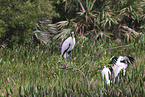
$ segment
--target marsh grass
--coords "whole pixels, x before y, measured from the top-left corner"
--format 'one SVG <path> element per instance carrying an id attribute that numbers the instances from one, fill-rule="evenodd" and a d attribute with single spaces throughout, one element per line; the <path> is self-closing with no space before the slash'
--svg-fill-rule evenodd
<path id="1" fill-rule="evenodd" d="M 0 73 L 0 96 L 27 96 L 25 97 L 34 96 L 42 96 L 40 97 L 47 96 L 62 97 L 66 96 L 79 97 L 85 97 L 114 96 L 129 96 L 129 97 L 133 96 L 141 97 L 145 96 L 145 73 L 144 69 L 145 61 L 144 41 L 131 45 L 117 48 L 113 48 L 124 44 L 109 40 L 106 42 L 99 41 L 99 42 L 94 41 L 90 41 L 85 39 L 76 38 L 77 42 L 75 47 L 72 53 L 72 62 L 70 62 L 68 57 L 68 67 L 72 68 L 71 67 L 79 69 L 79 70 L 74 69 L 62 68 L 66 65 L 66 61 L 60 56 L 61 47 L 57 44 L 53 44 L 49 47 L 45 47 L 41 44 L 39 47 L 27 46 L 20 46 L 13 49 L 0 48 L 0 66 L 1 64 Z M 127 71 L 125 76 L 122 76 L 120 80 L 115 82 L 108 86 L 102 81 L 101 75 L 101 71 L 104 65 L 108 65 L 109 60 L 113 55 L 117 56 L 122 55 L 130 55 L 134 57 L 135 61 L 132 66 L 127 66 Z M 88 76 L 84 77 L 83 74 Z M 91 71 L 88 73 L 87 75 L 87 71 Z"/>

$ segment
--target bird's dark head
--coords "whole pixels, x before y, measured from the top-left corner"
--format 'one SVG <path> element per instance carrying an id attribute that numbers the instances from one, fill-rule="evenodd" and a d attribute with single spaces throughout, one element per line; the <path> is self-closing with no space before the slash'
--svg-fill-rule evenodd
<path id="1" fill-rule="evenodd" d="M 119 62 L 124 63 L 128 65 L 132 65 L 133 61 L 134 63 L 134 58 L 129 56 L 126 56 Z"/>
<path id="2" fill-rule="evenodd" d="M 127 56 L 129 59 L 132 64 L 134 62 L 134 58 L 129 56 Z"/>
<path id="3" fill-rule="evenodd" d="M 110 62 L 109 63 L 109 64 L 113 64 L 113 66 L 116 62 L 118 58 L 114 56 L 110 59 L 112 61 Z"/>

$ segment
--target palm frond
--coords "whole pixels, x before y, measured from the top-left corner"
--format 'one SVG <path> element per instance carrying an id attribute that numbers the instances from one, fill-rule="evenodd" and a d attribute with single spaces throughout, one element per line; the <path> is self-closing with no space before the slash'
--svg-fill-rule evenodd
<path id="1" fill-rule="evenodd" d="M 122 31 L 126 34 L 123 35 L 126 37 L 127 41 L 136 39 L 139 35 L 139 32 L 136 32 L 136 31 L 132 29 L 127 26 L 122 26 L 122 28 L 126 29 Z"/>
<path id="2" fill-rule="evenodd" d="M 57 33 L 57 28 L 56 24 L 50 24 L 50 21 L 48 20 L 43 20 L 38 22 L 40 23 L 38 25 L 37 23 L 36 30 L 35 29 L 34 33 L 37 38 L 38 39 L 42 41 L 43 43 L 48 44 L 50 42 L 51 42 L 52 37 Z"/>
<path id="3" fill-rule="evenodd" d="M 60 32 L 62 33 L 60 33 L 53 37 L 55 38 L 52 39 L 62 39 L 66 37 L 66 36 L 70 34 L 71 30 L 72 29 L 64 29 Z"/>
<path id="4" fill-rule="evenodd" d="M 67 21 L 61 21 L 56 23 L 58 28 L 58 29 L 62 29 L 68 25 L 70 23 Z"/>

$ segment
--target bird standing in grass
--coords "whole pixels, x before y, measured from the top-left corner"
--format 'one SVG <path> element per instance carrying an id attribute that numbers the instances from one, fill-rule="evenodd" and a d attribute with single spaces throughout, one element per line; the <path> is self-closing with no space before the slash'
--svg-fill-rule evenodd
<path id="1" fill-rule="evenodd" d="M 115 77 L 119 74 L 122 69 L 123 69 L 123 74 L 125 77 L 125 71 L 127 70 L 125 70 L 128 65 L 132 65 L 132 64 L 134 60 L 134 58 L 133 57 L 125 56 L 119 56 L 119 57 L 116 61 L 115 63 L 115 61 L 113 62 L 113 60 L 109 63 L 113 63 L 113 66 L 114 64 L 113 69 L 113 70 Z M 114 57 L 113 55 L 112 59 L 114 58 L 118 58 L 116 57 Z"/>
<path id="2" fill-rule="evenodd" d="M 103 80 L 106 80 L 107 85 L 110 85 L 110 80 L 109 76 L 111 76 L 111 72 L 109 68 L 105 66 L 104 67 L 102 71 L 102 76 Z"/>
<path id="3" fill-rule="evenodd" d="M 61 56 L 65 58 L 66 59 L 69 53 L 70 54 L 71 52 L 73 49 L 75 45 L 75 41 L 74 32 L 70 33 L 72 34 L 72 36 L 67 38 L 63 43 L 62 46 L 61 52 Z M 70 60 L 71 58 L 71 54 L 70 56 Z"/>
<path id="4" fill-rule="evenodd" d="M 125 70 L 128 65 L 133 63 L 134 59 L 133 57 L 125 56 L 121 56 L 118 58 L 114 56 L 110 59 L 112 61 L 108 64 L 112 64 L 115 66 L 110 66 L 110 68 L 105 66 L 102 71 L 102 75 L 103 81 L 105 77 L 106 81 L 106 82 L 109 86 L 110 84 L 110 80 L 109 75 L 114 74 L 114 82 L 115 80 L 115 79 L 123 68 L 124 73 L 123 71 L 123 75 L 125 75 Z"/>

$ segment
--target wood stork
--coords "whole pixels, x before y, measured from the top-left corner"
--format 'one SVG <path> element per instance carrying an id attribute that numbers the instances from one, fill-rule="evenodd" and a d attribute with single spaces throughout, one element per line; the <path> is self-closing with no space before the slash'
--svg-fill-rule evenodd
<path id="1" fill-rule="evenodd" d="M 110 80 L 109 76 L 111 76 L 111 72 L 109 68 L 105 66 L 104 67 L 102 71 L 102 76 L 103 80 L 106 80 L 107 85 L 110 85 Z"/>
<path id="2" fill-rule="evenodd" d="M 68 55 L 69 54 L 70 54 L 73 49 L 75 45 L 75 41 L 74 32 L 70 33 L 72 34 L 72 36 L 67 38 L 63 43 L 62 46 L 61 52 L 61 56 L 65 58 L 66 59 Z M 70 57 L 71 59 L 71 54 Z"/>
<path id="3" fill-rule="evenodd" d="M 109 75 L 113 74 L 114 76 L 114 82 L 115 80 L 115 79 L 123 68 L 124 72 L 123 76 L 124 74 L 125 76 L 125 70 L 128 65 L 133 63 L 134 59 L 133 57 L 125 56 L 119 56 L 119 58 L 118 58 L 114 56 L 110 59 L 112 61 L 108 64 L 112 64 L 115 66 L 110 66 L 110 68 L 105 66 L 102 71 L 102 77 L 104 81 L 104 76 L 105 74 L 106 82 L 109 86 L 110 84 L 110 79 L 112 78 L 109 78 Z"/>
<path id="4" fill-rule="evenodd" d="M 127 70 L 125 70 L 128 65 L 132 65 L 132 64 L 134 60 L 134 58 L 133 57 L 125 56 L 119 56 L 119 57 L 116 62 L 113 60 L 113 58 L 118 58 L 114 56 L 113 56 L 112 61 L 109 63 L 113 63 L 114 67 L 113 65 L 113 70 L 115 77 L 119 74 L 122 69 L 123 69 L 123 74 L 125 77 L 125 71 Z M 115 63 L 114 64 L 114 62 L 115 62 Z"/>

